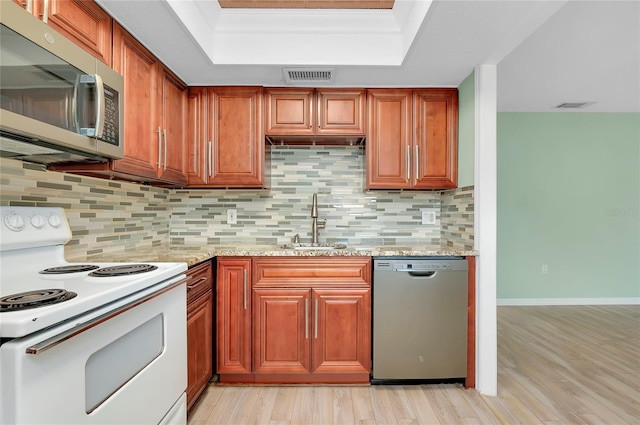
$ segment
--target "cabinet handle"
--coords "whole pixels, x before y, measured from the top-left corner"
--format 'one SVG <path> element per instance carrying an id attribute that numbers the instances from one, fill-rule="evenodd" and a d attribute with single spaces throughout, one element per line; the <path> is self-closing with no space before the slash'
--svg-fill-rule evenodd
<path id="1" fill-rule="evenodd" d="M 190 290 L 197 286 L 200 283 L 207 280 L 208 279 L 206 276 L 202 276 L 204 277 L 201 277 L 193 283 L 191 284 L 187 284 L 187 290 Z"/>
<path id="2" fill-rule="evenodd" d="M 212 141 L 209 141 L 208 144 L 208 176 L 211 177 L 212 175 L 212 166 L 213 148 Z"/>
<path id="3" fill-rule="evenodd" d="M 25 7 L 27 11 L 31 14 L 33 14 L 33 0 L 28 0 L 26 1 L 26 5 Z"/>
<path id="4" fill-rule="evenodd" d="M 163 169 L 166 170 L 167 166 L 167 140 L 166 129 L 167 128 L 163 129 L 164 148 L 164 162 Z"/>
<path id="5" fill-rule="evenodd" d="M 48 21 L 49 10 L 50 4 L 50 0 L 44 0 L 43 11 L 42 23 L 47 23 Z"/>
<path id="6" fill-rule="evenodd" d="M 407 179 L 409 182 L 410 178 L 410 163 L 411 165 L 410 156 L 410 148 L 407 144 L 407 153 L 406 157 L 407 161 L 406 163 L 407 169 Z"/>
<path id="7" fill-rule="evenodd" d="M 309 306 L 308 299 L 309 298 L 305 299 L 305 339 L 308 339 L 309 337 L 309 326 L 308 322 L 309 316 Z"/>
<path id="8" fill-rule="evenodd" d="M 315 324 L 314 334 L 314 338 L 318 340 L 318 299 L 317 297 L 315 300 L 315 321 L 314 326 Z"/>
<path id="9" fill-rule="evenodd" d="M 416 181 L 420 178 L 419 167 L 419 147 L 417 144 L 415 147 L 415 175 Z"/>
<path id="10" fill-rule="evenodd" d="M 247 271 L 245 268 L 243 271 L 244 276 L 243 279 L 243 286 L 244 290 L 243 294 L 244 300 L 244 308 L 246 311 L 247 307 Z"/>
<path id="11" fill-rule="evenodd" d="M 162 147 L 162 130 L 160 126 L 159 126 L 157 130 L 158 136 L 158 160 L 157 165 L 159 169 L 161 167 Z"/>

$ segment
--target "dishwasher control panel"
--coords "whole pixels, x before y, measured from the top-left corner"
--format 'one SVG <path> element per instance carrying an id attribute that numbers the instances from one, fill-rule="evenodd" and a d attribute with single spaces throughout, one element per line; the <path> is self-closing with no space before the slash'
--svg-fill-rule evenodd
<path id="1" fill-rule="evenodd" d="M 468 270 L 468 264 L 466 260 L 461 258 L 433 259 L 414 259 L 410 258 L 398 259 L 381 259 L 374 259 L 374 271 L 387 271 L 396 272 L 419 271 L 441 271 Z"/>

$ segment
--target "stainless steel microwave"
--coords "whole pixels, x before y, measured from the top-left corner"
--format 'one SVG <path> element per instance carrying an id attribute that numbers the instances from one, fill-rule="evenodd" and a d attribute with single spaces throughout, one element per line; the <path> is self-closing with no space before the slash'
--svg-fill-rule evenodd
<path id="1" fill-rule="evenodd" d="M 0 156 L 47 164 L 56 164 L 68 162 L 100 162 L 124 157 L 122 132 L 123 95 L 124 85 L 122 76 L 11 1 L 0 1 Z"/>

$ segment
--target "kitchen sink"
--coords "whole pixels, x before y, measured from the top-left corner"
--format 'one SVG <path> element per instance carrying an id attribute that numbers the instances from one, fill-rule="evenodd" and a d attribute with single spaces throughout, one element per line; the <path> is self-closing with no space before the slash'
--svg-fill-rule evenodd
<path id="1" fill-rule="evenodd" d="M 326 250 L 345 249 L 347 245 L 336 243 L 322 243 L 318 244 L 304 243 L 294 243 L 290 244 L 286 244 L 281 247 L 285 249 L 304 250 Z"/>

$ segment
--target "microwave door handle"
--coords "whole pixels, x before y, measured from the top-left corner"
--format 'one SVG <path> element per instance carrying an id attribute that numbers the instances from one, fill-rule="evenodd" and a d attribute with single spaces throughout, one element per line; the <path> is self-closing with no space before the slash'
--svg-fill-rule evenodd
<path id="1" fill-rule="evenodd" d="M 100 139 L 103 135 L 106 109 L 105 111 L 105 97 L 104 86 L 103 82 L 102 77 L 97 74 L 94 74 L 95 82 L 95 86 L 97 102 L 96 112 L 95 129 L 95 137 Z"/>
<path id="2" fill-rule="evenodd" d="M 77 76 L 73 94 L 71 101 L 71 117 L 73 120 L 72 127 L 71 129 L 75 132 L 79 132 L 80 126 L 79 118 L 78 113 L 78 98 L 80 91 L 80 76 Z"/>

